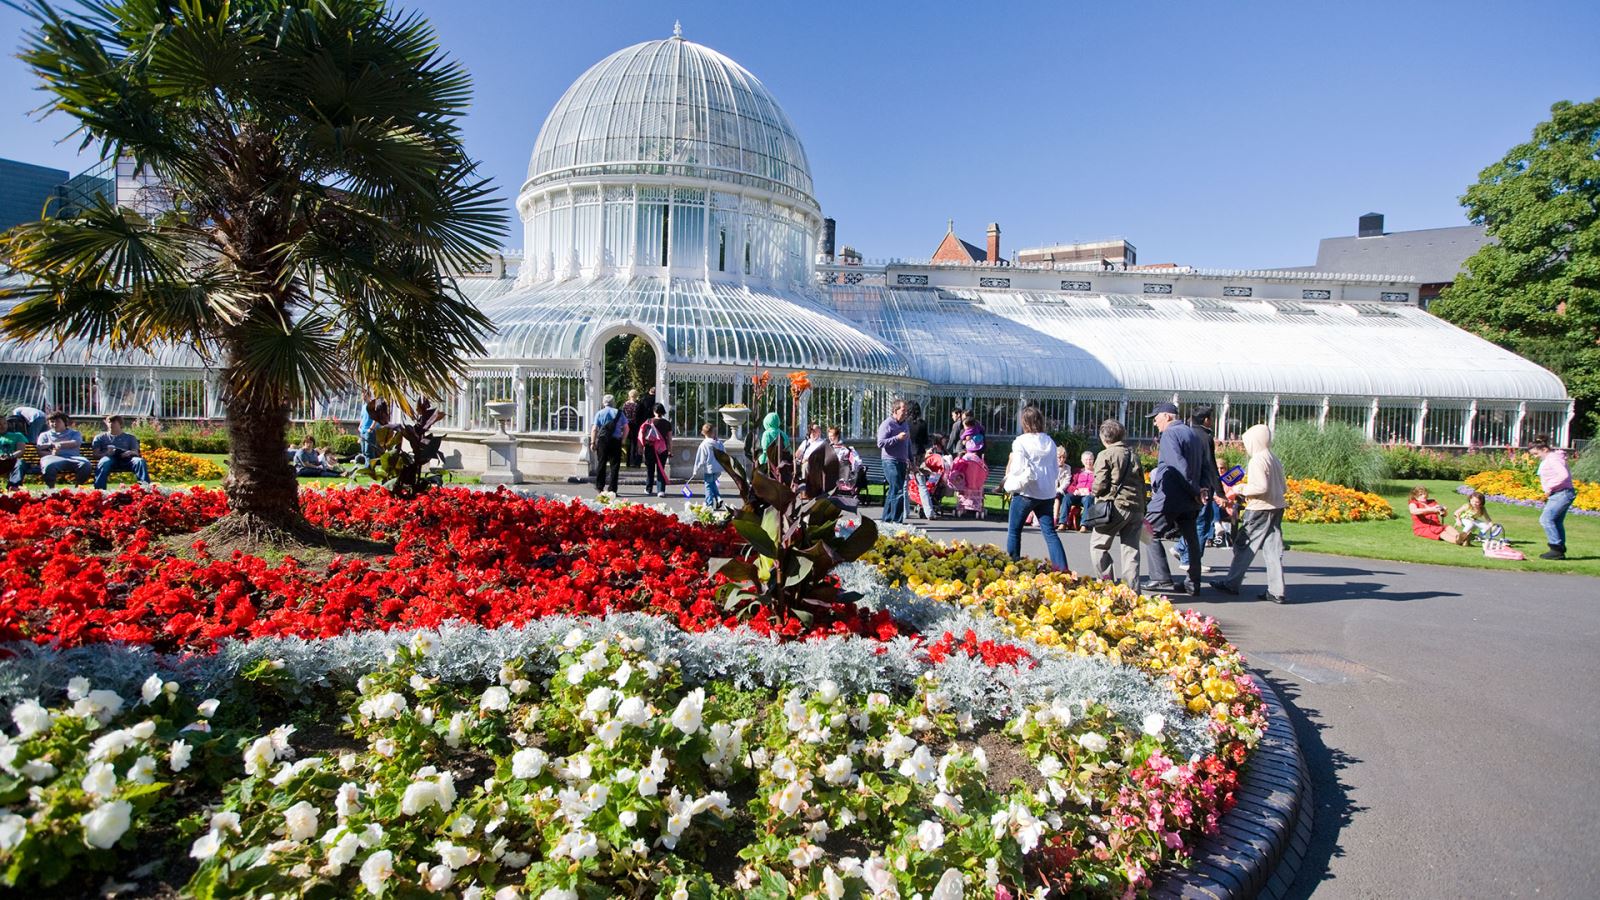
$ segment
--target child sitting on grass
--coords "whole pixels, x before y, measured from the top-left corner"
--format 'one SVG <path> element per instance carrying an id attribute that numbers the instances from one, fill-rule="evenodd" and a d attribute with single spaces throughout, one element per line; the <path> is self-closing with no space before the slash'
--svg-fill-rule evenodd
<path id="1" fill-rule="evenodd" d="M 1484 494 L 1475 491 L 1469 495 L 1465 504 L 1455 511 L 1454 516 L 1459 531 L 1464 534 L 1476 537 L 1481 541 L 1496 540 L 1503 539 L 1504 527 L 1495 523 L 1486 508 L 1486 499 Z"/>

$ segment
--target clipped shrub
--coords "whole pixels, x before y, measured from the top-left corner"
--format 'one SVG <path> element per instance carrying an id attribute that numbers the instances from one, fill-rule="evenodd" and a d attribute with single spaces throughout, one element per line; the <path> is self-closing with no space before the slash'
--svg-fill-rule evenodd
<path id="1" fill-rule="evenodd" d="M 1462 467 L 1456 457 L 1441 451 L 1418 448 L 1405 445 L 1390 445 L 1382 449 L 1382 456 L 1389 475 L 1394 478 L 1403 480 L 1456 479 L 1462 477 Z"/>
<path id="2" fill-rule="evenodd" d="M 1090 450 L 1097 451 L 1101 449 L 1098 439 L 1092 441 L 1084 435 L 1074 431 L 1065 430 L 1050 433 L 1052 438 L 1058 446 L 1066 449 L 1069 462 L 1076 466 L 1082 453 Z"/>
<path id="3" fill-rule="evenodd" d="M 1360 491 L 1376 491 L 1387 476 L 1383 449 L 1367 440 L 1363 430 L 1340 423 L 1329 423 L 1320 431 L 1314 423 L 1296 423 L 1283 424 L 1274 435 L 1272 449 L 1281 461 L 1288 477 L 1321 481 L 1345 486 Z"/>
<path id="4" fill-rule="evenodd" d="M 360 453 L 360 439 L 358 435 L 352 434 L 340 434 L 335 437 L 330 445 L 335 456 L 342 458 L 352 457 Z"/>

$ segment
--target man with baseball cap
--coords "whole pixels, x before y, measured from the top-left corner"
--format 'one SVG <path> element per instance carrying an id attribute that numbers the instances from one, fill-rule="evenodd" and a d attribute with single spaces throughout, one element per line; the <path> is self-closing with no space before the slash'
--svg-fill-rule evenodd
<path id="1" fill-rule="evenodd" d="M 1223 487 L 1217 469 L 1214 432 L 1212 427 L 1213 407 L 1208 404 L 1191 408 L 1188 423 L 1197 435 L 1203 454 L 1200 482 L 1202 489 L 1201 507 L 1197 515 L 1196 533 L 1199 539 L 1197 544 L 1191 545 L 1184 539 L 1178 540 L 1176 548 L 1177 556 L 1182 566 L 1187 567 L 1191 564 L 1191 555 L 1203 556 L 1218 516 L 1218 508 L 1214 498 L 1223 493 Z"/>
<path id="2" fill-rule="evenodd" d="M 1188 562 L 1188 585 L 1174 581 L 1167 555 L 1167 542 L 1181 538 L 1192 548 L 1197 546 L 1196 519 L 1202 504 L 1202 487 L 1206 485 L 1204 463 L 1206 457 L 1198 434 L 1180 418 L 1177 407 L 1171 403 L 1157 404 L 1150 416 L 1160 434 L 1157 466 L 1151 476 L 1152 497 L 1145 517 L 1152 527 L 1154 551 L 1149 560 L 1150 580 L 1146 590 L 1158 593 L 1198 593 L 1202 571 L 1199 553 L 1191 553 Z"/>

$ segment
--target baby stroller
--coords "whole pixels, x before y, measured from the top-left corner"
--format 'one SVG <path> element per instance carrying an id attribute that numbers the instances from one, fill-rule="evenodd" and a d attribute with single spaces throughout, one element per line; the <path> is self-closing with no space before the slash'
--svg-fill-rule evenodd
<path id="1" fill-rule="evenodd" d="M 988 477 L 988 468 L 979 456 L 970 450 L 951 466 L 948 476 L 949 487 L 956 493 L 957 503 L 957 515 L 970 512 L 976 517 L 981 517 L 984 513 L 984 485 Z"/>
<path id="2" fill-rule="evenodd" d="M 907 484 L 907 496 L 912 508 L 920 511 L 930 507 L 937 516 L 939 513 L 939 503 L 943 495 L 947 477 L 942 458 L 931 454 L 922 469 L 931 502 L 924 505 L 921 489 L 914 475 L 908 475 Z"/>

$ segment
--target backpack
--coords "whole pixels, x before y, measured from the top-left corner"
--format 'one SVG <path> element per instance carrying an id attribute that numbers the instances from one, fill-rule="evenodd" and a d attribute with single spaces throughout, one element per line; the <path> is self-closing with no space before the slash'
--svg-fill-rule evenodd
<path id="1" fill-rule="evenodd" d="M 641 447 L 652 447 L 658 455 L 663 455 L 667 452 L 668 446 L 666 441 L 652 421 L 648 420 L 640 427 L 638 438 Z"/>

